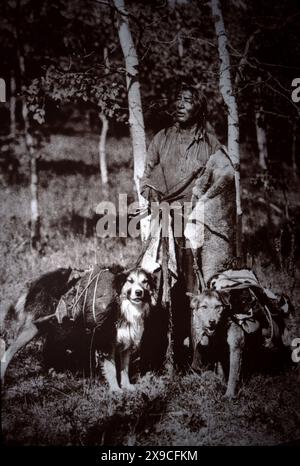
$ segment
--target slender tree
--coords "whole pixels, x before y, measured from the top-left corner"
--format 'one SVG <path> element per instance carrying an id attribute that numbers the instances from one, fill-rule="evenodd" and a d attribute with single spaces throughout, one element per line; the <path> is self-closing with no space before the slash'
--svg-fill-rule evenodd
<path id="1" fill-rule="evenodd" d="M 255 111 L 255 116 L 256 136 L 259 155 L 259 166 L 264 170 L 266 170 L 267 166 L 266 161 L 267 163 L 268 156 L 267 141 L 267 137 L 265 129 L 265 120 L 262 106 L 259 106 Z"/>
<path id="2" fill-rule="evenodd" d="M 24 123 L 24 132 L 26 149 L 30 160 L 30 189 L 31 197 L 30 201 L 31 223 L 30 221 L 31 229 L 31 247 L 34 249 L 38 249 L 40 238 L 40 216 L 38 192 L 38 175 L 36 155 L 33 138 L 30 131 L 30 125 L 29 121 L 28 108 L 25 95 L 22 95 L 22 115 Z M 25 75 L 25 68 L 24 57 L 19 49 L 18 58 L 19 58 L 20 76 L 24 80 Z"/>
<path id="3" fill-rule="evenodd" d="M 20 0 L 18 0 L 16 5 L 17 19 L 15 26 L 14 32 L 16 44 L 17 56 L 17 61 L 19 69 L 19 73 L 21 82 L 21 87 L 22 115 L 24 123 L 24 130 L 25 144 L 30 163 L 30 194 L 31 192 L 30 204 L 31 222 L 30 220 L 31 230 L 31 247 L 34 251 L 39 248 L 40 239 L 41 235 L 40 230 L 40 217 L 38 193 L 38 176 L 36 154 L 33 138 L 30 129 L 30 124 L 28 112 L 28 108 L 25 94 L 26 68 L 25 63 L 23 38 L 22 38 L 20 30 L 20 11 L 21 5 Z"/>
<path id="4" fill-rule="evenodd" d="M 125 62 L 126 72 L 126 80 L 128 97 L 129 117 L 129 124 L 131 133 L 134 164 L 134 179 L 139 202 L 141 208 L 145 207 L 146 202 L 140 194 L 140 179 L 143 174 L 146 157 L 146 141 L 140 89 L 139 76 L 138 69 L 139 63 L 136 49 L 130 29 L 129 16 L 125 6 L 124 0 L 113 0 L 113 3 L 118 13 L 118 34 Z M 148 221 L 141 221 L 141 234 L 143 241 L 148 235 L 149 225 Z"/>
<path id="5" fill-rule="evenodd" d="M 254 98 L 255 102 L 255 120 L 256 136 L 257 144 L 259 159 L 259 165 L 261 169 L 266 170 L 267 168 L 268 153 L 267 140 L 267 136 L 265 126 L 265 116 L 263 107 L 262 90 L 262 81 L 261 76 L 258 76 L 256 89 L 254 93 L 255 94 Z"/>
<path id="6" fill-rule="evenodd" d="M 109 128 L 109 122 L 105 113 L 102 108 L 98 115 L 102 125 L 99 142 L 99 156 L 100 170 L 102 186 L 106 190 L 108 182 L 108 175 L 106 155 L 106 141 L 107 135 Z M 109 72 L 109 67 L 108 50 L 105 45 L 103 52 L 104 66 L 106 76 Z"/>
<path id="7" fill-rule="evenodd" d="M 182 59 L 184 54 L 182 37 L 181 36 L 181 32 L 180 15 L 177 9 L 176 8 L 176 0 L 168 0 L 168 5 L 170 10 L 175 12 L 176 20 L 176 24 L 177 38 L 176 36 L 177 43 L 178 55 L 180 59 Z"/>
<path id="8" fill-rule="evenodd" d="M 108 172 L 107 168 L 106 149 L 106 143 L 107 135 L 109 128 L 109 124 L 108 119 L 105 114 L 102 110 L 99 114 L 99 118 L 102 124 L 100 136 L 99 141 L 99 158 L 100 168 L 101 180 L 103 188 L 106 189 L 108 184 Z"/>
<path id="9" fill-rule="evenodd" d="M 12 71 L 10 79 L 10 99 L 9 103 L 10 121 L 10 134 L 13 139 L 16 137 L 16 82 L 15 77 L 13 71 Z"/>
<path id="10" fill-rule="evenodd" d="M 235 173 L 236 199 L 237 227 L 237 240 L 236 249 L 237 257 L 241 258 L 242 253 L 241 248 L 241 223 L 242 215 L 240 185 L 240 174 L 239 169 L 240 165 L 239 142 L 239 120 L 237 104 L 233 89 L 230 71 L 230 58 L 228 50 L 228 42 L 227 33 L 225 27 L 221 5 L 219 0 L 210 0 L 209 3 L 214 21 L 215 31 L 218 43 L 218 50 L 220 63 L 219 76 L 219 81 L 220 91 L 226 106 L 228 114 L 227 118 L 228 124 L 228 154 L 234 167 Z"/>

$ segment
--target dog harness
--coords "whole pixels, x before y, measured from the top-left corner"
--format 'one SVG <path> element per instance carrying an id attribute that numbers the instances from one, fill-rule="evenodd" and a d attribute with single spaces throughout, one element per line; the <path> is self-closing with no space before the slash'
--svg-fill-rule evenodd
<path id="1" fill-rule="evenodd" d="M 244 331 L 248 334 L 256 332 L 261 327 L 258 317 L 263 314 L 267 322 L 269 329 L 269 337 L 265 339 L 264 345 L 268 347 L 272 346 L 272 342 L 274 338 L 278 337 L 280 333 L 278 325 L 274 319 L 281 314 L 285 314 L 285 310 L 280 307 L 280 298 L 270 290 L 261 286 L 256 276 L 253 271 L 247 269 L 235 270 L 229 269 L 213 276 L 209 281 L 208 288 L 218 291 L 224 291 L 229 292 L 233 290 L 237 290 L 248 289 L 252 299 L 250 310 L 246 313 L 233 313 L 231 316 L 234 321 L 243 328 Z"/>

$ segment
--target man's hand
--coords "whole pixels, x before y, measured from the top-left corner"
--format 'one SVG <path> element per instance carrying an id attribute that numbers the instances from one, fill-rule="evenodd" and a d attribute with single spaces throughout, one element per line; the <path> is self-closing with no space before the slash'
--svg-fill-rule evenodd
<path id="1" fill-rule="evenodd" d="M 198 184 L 195 184 L 192 190 L 192 193 L 195 198 L 199 199 L 203 194 L 202 190 L 196 185 Z"/>
<path id="2" fill-rule="evenodd" d="M 208 198 L 207 193 L 203 194 L 199 199 L 199 201 L 200 201 L 204 203 L 205 203 L 209 200 L 209 196 Z"/>
<path id="3" fill-rule="evenodd" d="M 147 186 L 143 191 L 141 194 L 149 203 L 154 202 L 160 202 L 161 198 L 161 193 Z"/>
<path id="4" fill-rule="evenodd" d="M 208 196 L 207 198 L 206 193 L 202 193 L 204 192 L 198 188 L 196 184 L 193 188 L 192 193 L 193 197 L 196 198 L 197 203 L 200 199 L 202 202 L 206 202 L 208 200 Z"/>
<path id="5" fill-rule="evenodd" d="M 144 197 L 149 203 L 150 189 L 149 187 L 145 187 L 141 192 L 142 197 Z"/>

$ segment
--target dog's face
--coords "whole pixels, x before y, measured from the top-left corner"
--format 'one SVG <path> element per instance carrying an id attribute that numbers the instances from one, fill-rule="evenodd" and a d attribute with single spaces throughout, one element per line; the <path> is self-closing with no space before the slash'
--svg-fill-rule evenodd
<path id="1" fill-rule="evenodd" d="M 127 299 L 136 305 L 140 305 L 146 302 L 150 302 L 152 306 L 156 304 L 155 293 L 155 287 L 153 277 L 139 267 L 138 269 L 131 271 L 127 276 L 121 290 L 121 297 Z"/>
<path id="2" fill-rule="evenodd" d="M 220 323 L 225 315 L 226 306 L 228 303 L 228 297 L 223 293 L 212 290 L 206 290 L 200 295 L 196 296 L 196 295 L 187 294 L 192 297 L 191 303 L 192 313 L 192 328 L 196 344 L 200 343 L 203 344 L 207 344 L 207 337 L 213 336 Z"/>

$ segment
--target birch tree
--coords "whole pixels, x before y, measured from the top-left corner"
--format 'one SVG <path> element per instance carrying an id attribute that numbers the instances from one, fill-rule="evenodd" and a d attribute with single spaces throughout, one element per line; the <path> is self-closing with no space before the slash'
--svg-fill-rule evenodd
<path id="1" fill-rule="evenodd" d="M 30 126 L 28 112 L 28 108 L 25 96 L 22 96 L 22 115 L 24 123 L 24 132 L 26 149 L 30 160 L 30 190 L 31 196 L 30 200 L 31 230 L 31 246 L 33 249 L 37 249 L 40 241 L 40 218 L 38 194 L 38 177 L 36 153 L 34 146 L 33 138 L 30 132 Z M 18 50 L 18 59 L 21 79 L 24 80 L 25 74 L 25 69 L 24 56 L 22 55 L 20 50 Z"/>
<path id="2" fill-rule="evenodd" d="M 241 256 L 241 227 L 242 211 L 241 204 L 240 181 L 240 174 L 239 170 L 240 164 L 239 141 L 239 120 L 237 104 L 233 89 L 230 71 L 230 58 L 228 50 L 228 40 L 223 17 L 221 5 L 219 0 L 210 0 L 209 2 L 214 22 L 215 31 L 218 43 L 218 51 L 220 63 L 219 76 L 219 81 L 220 91 L 227 109 L 228 114 L 227 118 L 228 126 L 228 154 L 232 162 L 235 172 L 236 202 L 237 224 L 237 231 L 236 252 L 239 259 Z"/>
<path id="3" fill-rule="evenodd" d="M 99 141 L 99 154 L 100 172 L 102 185 L 105 191 L 106 187 L 107 189 L 108 181 L 108 175 L 106 155 L 106 140 L 109 127 L 109 123 L 107 118 L 104 112 L 101 111 L 99 114 L 99 118 L 102 124 L 100 136 Z"/>
<path id="4" fill-rule="evenodd" d="M 260 105 L 255 111 L 255 117 L 256 135 L 259 157 L 259 166 L 264 170 L 268 169 L 266 163 L 268 158 L 267 139 L 264 123 L 264 116 L 263 109 Z"/>
<path id="5" fill-rule="evenodd" d="M 129 124 L 131 133 L 134 164 L 134 181 L 141 209 L 146 206 L 146 202 L 140 194 L 140 180 L 143 174 L 146 157 L 146 142 L 140 88 L 138 68 L 139 63 L 136 49 L 131 32 L 127 11 L 125 5 L 124 0 L 113 0 L 113 3 L 118 13 L 118 35 L 125 62 L 126 74 L 126 81 L 128 97 L 129 117 Z M 143 241 L 148 235 L 148 221 L 141 221 L 141 235 Z"/>
<path id="6" fill-rule="evenodd" d="M 99 154 L 100 172 L 102 185 L 105 191 L 107 189 L 108 179 L 108 174 L 106 156 L 106 141 L 107 135 L 109 128 L 109 124 L 108 119 L 102 108 L 98 115 L 102 125 L 99 142 Z M 107 74 L 109 71 L 108 50 L 107 47 L 104 47 L 103 54 L 105 74 Z"/>
<path id="7" fill-rule="evenodd" d="M 175 11 L 176 19 L 176 26 L 177 34 L 176 39 L 177 43 L 178 55 L 181 60 L 183 57 L 184 52 L 183 47 L 183 43 L 181 35 L 181 31 L 180 16 L 177 10 L 176 9 L 176 0 L 168 0 L 168 4 L 169 8 L 171 11 Z"/>
<path id="8" fill-rule="evenodd" d="M 13 72 L 11 73 L 10 82 L 10 99 L 9 103 L 10 121 L 10 134 L 13 139 L 16 137 L 16 82 L 15 77 Z"/>
<path id="9" fill-rule="evenodd" d="M 267 168 L 268 151 L 267 142 L 267 136 L 265 128 L 265 118 L 263 105 L 261 84 L 262 86 L 262 80 L 260 76 L 258 76 L 256 90 L 254 94 L 255 104 L 255 124 L 257 145 L 259 158 L 259 165 L 261 169 L 266 170 Z"/>
<path id="10" fill-rule="evenodd" d="M 17 20 L 14 30 L 14 36 L 16 45 L 17 61 L 21 83 L 21 88 L 22 94 L 21 98 L 22 106 L 22 115 L 24 123 L 24 130 L 25 144 L 30 163 L 30 191 L 31 195 L 30 200 L 30 224 L 31 248 L 36 250 L 38 248 L 40 240 L 40 218 L 38 194 L 38 178 L 36 154 L 33 138 L 30 132 L 30 126 L 27 103 L 25 93 L 26 88 L 25 84 L 26 76 L 25 60 L 24 55 L 24 47 L 21 35 L 19 22 Z M 18 0 L 16 6 L 16 15 L 20 14 L 21 1 Z"/>

